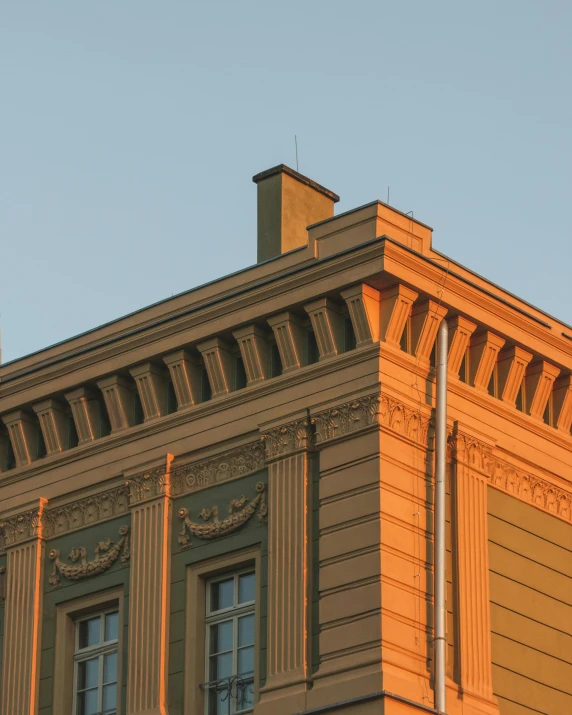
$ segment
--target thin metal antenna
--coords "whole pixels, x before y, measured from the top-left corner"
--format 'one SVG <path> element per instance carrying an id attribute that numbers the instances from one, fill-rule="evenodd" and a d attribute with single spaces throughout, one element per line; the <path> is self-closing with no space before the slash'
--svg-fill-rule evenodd
<path id="1" fill-rule="evenodd" d="M 388 186 L 387 189 L 387 203 L 389 206 L 390 198 L 390 186 Z"/>
<path id="2" fill-rule="evenodd" d="M 296 162 L 296 171 L 299 172 L 298 155 L 298 148 L 297 141 L 297 137 L 295 134 L 295 144 Z"/>

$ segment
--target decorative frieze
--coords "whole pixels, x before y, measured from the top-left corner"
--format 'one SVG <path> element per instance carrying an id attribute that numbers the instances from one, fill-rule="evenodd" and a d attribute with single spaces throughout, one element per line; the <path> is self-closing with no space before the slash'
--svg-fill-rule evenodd
<path id="1" fill-rule="evenodd" d="M 290 312 L 283 312 L 267 319 L 268 323 L 273 330 L 280 356 L 283 368 L 283 374 L 299 369 L 303 365 L 304 359 L 304 337 L 305 333 L 300 320 Z"/>
<path id="2" fill-rule="evenodd" d="M 43 515 L 45 506 L 47 499 L 40 498 L 34 507 L 22 512 L 8 517 L 4 519 L 0 526 L 3 531 L 6 549 L 26 541 L 35 540 L 43 536 Z"/>
<path id="3" fill-rule="evenodd" d="M 264 443 L 266 459 L 268 461 L 303 450 L 309 450 L 313 449 L 315 442 L 315 438 L 311 420 L 307 417 L 305 417 L 266 430 L 262 437 Z"/>
<path id="4" fill-rule="evenodd" d="M 380 407 L 380 395 L 377 393 L 372 395 L 368 395 L 313 414 L 311 421 L 316 430 L 316 444 L 339 438 L 379 422 Z"/>
<path id="5" fill-rule="evenodd" d="M 110 489 L 61 506 L 48 509 L 43 513 L 44 538 L 50 538 L 70 532 L 126 514 L 129 509 L 129 488 L 125 484 Z"/>
<path id="6" fill-rule="evenodd" d="M 207 523 L 202 524 L 193 522 L 190 518 L 188 509 L 182 507 L 179 512 L 179 517 L 183 522 L 183 526 L 177 540 L 183 549 L 191 547 L 191 535 L 204 540 L 211 540 L 228 535 L 244 526 L 252 517 L 256 513 L 260 524 L 265 523 L 268 511 L 266 500 L 266 485 L 259 481 L 256 485 L 256 495 L 249 503 L 244 495 L 230 501 L 228 509 L 228 516 L 219 521 L 218 506 L 205 507 L 199 512 L 199 516 Z"/>
<path id="7" fill-rule="evenodd" d="M 160 496 L 169 495 L 170 483 L 168 472 L 166 466 L 162 465 L 149 470 L 133 475 L 128 478 L 125 483 L 129 490 L 129 500 L 131 505 L 141 502 L 156 498 Z"/>
<path id="8" fill-rule="evenodd" d="M 504 492 L 566 521 L 572 523 L 572 490 L 566 489 L 540 477 L 533 475 L 494 455 L 492 446 L 474 437 L 461 432 L 457 432 L 448 439 L 453 449 L 453 455 L 458 462 L 465 464 L 475 470 L 480 472 L 487 478 L 490 485 Z"/>
<path id="9" fill-rule="evenodd" d="M 380 323 L 380 292 L 366 284 L 358 284 L 341 292 L 342 298 L 346 301 L 356 338 L 356 346 L 359 347 L 379 341 Z"/>
<path id="10" fill-rule="evenodd" d="M 265 465 L 264 445 L 260 441 L 249 443 L 209 458 L 174 467 L 171 472 L 172 496 L 179 496 L 189 493 L 223 482 L 238 478 L 262 470 Z"/>
<path id="11" fill-rule="evenodd" d="M 48 579 L 50 584 L 54 587 L 58 587 L 62 577 L 74 581 L 81 580 L 102 574 L 114 564 L 120 555 L 122 563 L 126 563 L 130 559 L 129 542 L 129 527 L 124 525 L 119 528 L 120 539 L 117 543 L 108 538 L 97 543 L 95 549 L 95 558 L 91 561 L 87 562 L 87 549 L 82 546 L 72 548 L 68 557 L 75 565 L 67 564 L 61 561 L 59 549 L 52 549 L 49 553 L 49 559 L 54 562 L 53 569 Z M 80 560 L 79 564 L 74 563 Z"/>

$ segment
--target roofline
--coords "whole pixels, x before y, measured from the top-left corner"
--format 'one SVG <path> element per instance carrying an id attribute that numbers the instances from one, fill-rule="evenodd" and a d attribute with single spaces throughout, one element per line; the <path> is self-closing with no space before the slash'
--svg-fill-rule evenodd
<path id="1" fill-rule="evenodd" d="M 359 211 L 376 205 L 380 205 L 385 207 L 407 219 L 431 231 L 434 231 L 432 227 L 414 218 L 411 212 L 406 213 L 380 200 L 375 200 L 344 212 L 337 214 L 334 216 L 315 223 L 307 227 L 309 229 L 322 225 L 335 220 L 341 217 L 345 217 Z"/>

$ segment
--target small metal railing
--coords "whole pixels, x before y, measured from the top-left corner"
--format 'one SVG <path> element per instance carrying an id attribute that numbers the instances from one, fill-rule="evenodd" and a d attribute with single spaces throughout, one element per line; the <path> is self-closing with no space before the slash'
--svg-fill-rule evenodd
<path id="1" fill-rule="evenodd" d="M 207 715 L 232 715 L 252 711 L 254 704 L 254 673 L 246 673 L 226 678 L 205 682 L 200 685 L 208 700 Z"/>

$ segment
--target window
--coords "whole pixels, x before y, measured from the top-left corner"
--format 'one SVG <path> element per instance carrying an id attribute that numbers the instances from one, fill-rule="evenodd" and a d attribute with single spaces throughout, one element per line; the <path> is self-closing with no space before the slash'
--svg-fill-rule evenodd
<path id="1" fill-rule="evenodd" d="M 74 715 L 115 715 L 117 707 L 118 655 L 119 615 L 117 608 L 89 615 L 76 621 L 74 663 L 74 702 L 73 711 Z"/>
<path id="2" fill-rule="evenodd" d="M 206 681 L 202 686 L 205 692 L 205 715 L 229 715 L 251 711 L 254 703 L 255 621 L 255 572 L 251 569 L 221 576 L 206 583 L 205 628 Z"/>

